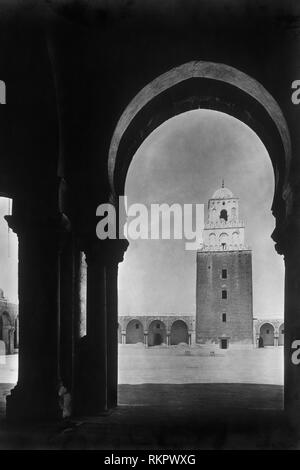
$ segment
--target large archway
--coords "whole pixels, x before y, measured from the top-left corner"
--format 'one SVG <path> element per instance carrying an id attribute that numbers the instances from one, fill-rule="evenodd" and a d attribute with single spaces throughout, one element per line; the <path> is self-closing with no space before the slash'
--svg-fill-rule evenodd
<path id="1" fill-rule="evenodd" d="M 248 75 L 234 68 L 224 64 L 200 61 L 193 61 L 177 67 L 156 78 L 142 89 L 127 106 L 120 118 L 114 132 L 111 142 L 109 152 L 108 169 L 112 198 L 124 194 L 126 175 L 131 161 L 136 151 L 149 134 L 161 124 L 172 117 L 194 109 L 210 109 L 223 112 L 237 118 L 253 129 L 263 142 L 271 158 L 274 170 L 275 180 L 275 190 L 272 208 L 273 215 L 278 218 L 284 217 L 285 212 L 284 207 L 283 192 L 287 190 L 287 181 L 291 160 L 291 144 L 289 132 L 284 116 L 278 104 L 266 89 L 258 82 Z"/>
<path id="2" fill-rule="evenodd" d="M 143 343 L 144 339 L 144 334 L 143 327 L 142 323 L 138 320 L 132 319 L 128 324 L 126 328 L 126 344 L 130 344 Z"/>
<path id="3" fill-rule="evenodd" d="M 148 331 L 148 345 L 149 347 L 154 346 L 159 346 L 163 344 L 166 344 L 167 340 L 166 339 L 166 327 L 164 323 L 159 320 L 155 320 L 150 323 Z"/>
<path id="4" fill-rule="evenodd" d="M 189 341 L 188 334 L 188 329 L 186 323 L 182 320 L 177 320 L 172 324 L 171 329 L 171 336 L 170 341 L 171 345 L 177 345 L 181 343 L 186 343 L 187 345 Z"/>
<path id="5" fill-rule="evenodd" d="M 269 93 L 255 80 L 239 71 L 223 64 L 213 64 L 201 62 L 193 62 L 176 68 L 157 78 L 143 89 L 126 108 L 117 125 L 111 142 L 108 165 L 111 193 L 111 200 L 118 204 L 118 196 L 125 194 L 125 181 L 130 164 L 137 150 L 149 135 L 162 124 L 171 118 L 189 111 L 201 109 L 220 111 L 241 121 L 253 130 L 262 141 L 271 159 L 274 172 L 275 189 L 272 207 L 272 212 L 277 221 L 277 225 L 281 224 L 285 216 L 284 192 L 291 159 L 290 138 L 284 117 L 278 105 Z M 152 346 L 164 343 L 162 332 L 151 324 L 149 328 L 148 345 Z"/>
<path id="6" fill-rule="evenodd" d="M 263 342 L 263 346 L 274 346 L 274 326 L 269 323 L 264 323 L 260 328 L 260 337 L 262 338 Z"/>

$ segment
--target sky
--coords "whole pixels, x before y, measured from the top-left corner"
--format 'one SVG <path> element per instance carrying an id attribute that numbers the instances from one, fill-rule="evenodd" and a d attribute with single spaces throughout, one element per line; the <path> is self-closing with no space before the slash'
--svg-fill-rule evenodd
<path id="1" fill-rule="evenodd" d="M 205 219 L 207 214 L 207 202 L 217 188 L 221 187 L 222 179 L 235 196 L 240 198 L 240 217 L 246 224 L 245 235 L 246 243 L 252 248 L 253 270 L 253 316 L 259 318 L 270 318 L 283 317 L 284 271 L 283 257 L 278 255 L 274 248 L 274 243 L 270 236 L 275 226 L 275 220 L 271 213 L 271 208 L 274 191 L 274 176 L 270 158 L 262 142 L 252 130 L 240 121 L 225 114 L 209 110 L 197 110 L 182 114 L 167 121 L 153 132 L 143 143 L 134 156 L 127 175 L 125 191 L 129 205 L 137 202 L 147 204 L 156 203 L 181 204 L 192 203 L 205 204 Z M 196 305 L 196 251 L 185 251 L 185 240 L 131 240 L 123 261 L 119 266 L 119 313 L 124 315 L 145 314 L 195 313 Z"/>

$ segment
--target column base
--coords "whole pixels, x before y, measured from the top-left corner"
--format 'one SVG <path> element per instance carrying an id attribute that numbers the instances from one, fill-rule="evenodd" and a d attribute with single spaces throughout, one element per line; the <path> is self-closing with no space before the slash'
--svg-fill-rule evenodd
<path id="1" fill-rule="evenodd" d="M 62 420 L 62 410 L 59 405 L 58 394 L 49 394 L 45 395 L 45 390 L 38 390 L 38 387 L 34 386 L 26 387 L 21 387 L 17 385 L 6 398 L 6 420 L 12 422 L 18 422 L 57 421 Z"/>

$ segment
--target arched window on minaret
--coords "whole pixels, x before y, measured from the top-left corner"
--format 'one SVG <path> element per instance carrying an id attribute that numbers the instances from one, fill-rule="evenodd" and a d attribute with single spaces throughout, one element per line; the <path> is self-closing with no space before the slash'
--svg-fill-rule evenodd
<path id="1" fill-rule="evenodd" d="M 237 232 L 233 232 L 232 237 L 232 243 L 234 246 L 239 244 L 239 233 Z"/>
<path id="2" fill-rule="evenodd" d="M 213 208 L 211 212 L 211 220 L 212 222 L 216 222 L 217 218 L 217 212 L 215 208 Z"/>
<path id="3" fill-rule="evenodd" d="M 215 246 L 216 244 L 216 237 L 215 233 L 210 233 L 209 238 L 209 245 L 211 246 Z"/>
<path id="4" fill-rule="evenodd" d="M 221 247 L 223 248 L 221 249 L 227 249 L 228 241 L 228 234 L 226 233 L 221 233 L 220 237 L 219 238 Z"/>
<path id="5" fill-rule="evenodd" d="M 228 216 L 227 210 L 223 209 L 222 209 L 220 213 L 220 219 L 222 219 L 226 222 L 227 222 Z"/>

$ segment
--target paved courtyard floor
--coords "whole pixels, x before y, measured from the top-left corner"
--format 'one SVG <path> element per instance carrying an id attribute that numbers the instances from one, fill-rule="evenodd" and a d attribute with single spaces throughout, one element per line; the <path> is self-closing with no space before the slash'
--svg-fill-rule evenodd
<path id="1" fill-rule="evenodd" d="M 211 351 L 209 348 L 203 348 L 199 346 L 189 347 L 182 345 L 167 347 L 156 347 L 146 348 L 140 344 L 135 345 L 119 345 L 119 384 L 161 383 L 169 384 L 176 383 L 242 383 L 283 385 L 283 347 L 268 347 L 264 348 L 215 350 L 214 355 L 210 355 Z"/>
<path id="2" fill-rule="evenodd" d="M 180 346 L 167 348 L 157 347 L 146 349 L 140 345 L 122 345 L 119 349 L 119 406 L 106 416 L 78 417 L 67 423 L 45 423 L 41 425 L 12 426 L 4 420 L 5 398 L 17 379 L 17 356 L 9 356 L 0 366 L 0 449 L 179 449 L 299 449 L 300 436 L 296 436 L 282 411 L 283 399 L 283 348 L 267 348 L 263 349 L 216 351 L 214 356 L 210 356 L 210 351 L 197 347 Z"/>
<path id="3" fill-rule="evenodd" d="M 156 347 L 146 348 L 140 344 L 135 345 L 119 345 L 119 384 L 128 384 L 159 383 L 169 384 L 200 383 L 243 383 L 283 385 L 283 347 L 256 348 L 244 350 L 235 349 L 223 350 L 216 350 L 214 355 L 210 355 L 210 348 L 190 347 L 182 345 L 167 347 Z M 17 383 L 18 356 L 16 355 L 4 356 L 0 362 L 0 383 Z"/>

